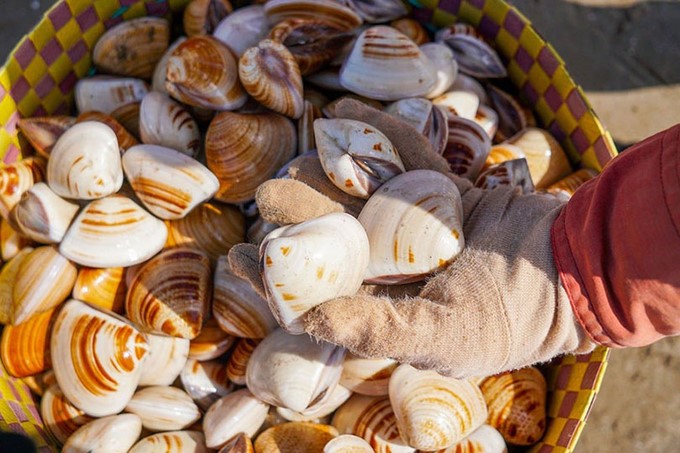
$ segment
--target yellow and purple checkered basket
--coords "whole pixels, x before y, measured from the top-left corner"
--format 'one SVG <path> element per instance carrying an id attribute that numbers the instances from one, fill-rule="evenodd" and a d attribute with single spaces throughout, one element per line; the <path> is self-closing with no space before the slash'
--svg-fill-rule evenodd
<path id="1" fill-rule="evenodd" d="M 182 9 L 189 0 L 60 0 L 48 11 L 40 22 L 16 47 L 0 71 L 0 155 L 7 164 L 20 158 L 22 145 L 17 134 L 16 122 L 21 117 L 70 113 L 73 101 L 73 89 L 77 80 L 88 75 L 92 69 L 90 50 L 105 30 L 122 21 L 146 15 L 167 16 Z M 533 107 L 540 121 L 564 146 L 573 165 L 599 170 L 617 153 L 613 141 L 590 107 L 580 87 L 575 84 L 567 72 L 563 61 L 555 51 L 533 28 L 528 20 L 516 9 L 502 0 L 417 0 L 413 0 L 413 16 L 424 23 L 439 27 L 460 20 L 473 24 L 497 49 L 506 62 L 510 78 L 527 104 Z M 609 351 L 603 347 L 588 355 L 564 357 L 545 368 L 549 391 L 547 431 L 542 441 L 530 449 L 532 453 L 573 452 L 603 378 Z M 25 433 L 34 440 L 40 451 L 53 451 L 53 442 L 45 430 L 26 384 L 9 376 L 0 363 L 0 430 Z"/>

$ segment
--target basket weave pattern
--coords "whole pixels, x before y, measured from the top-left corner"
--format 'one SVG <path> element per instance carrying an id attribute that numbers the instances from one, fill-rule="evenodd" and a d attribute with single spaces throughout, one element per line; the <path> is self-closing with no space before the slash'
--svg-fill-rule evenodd
<path id="1" fill-rule="evenodd" d="M 72 111 L 74 83 L 92 72 L 91 49 L 105 30 L 122 21 L 141 16 L 167 16 L 183 7 L 189 0 L 61 0 L 54 5 L 35 28 L 19 42 L 0 71 L 0 156 L 6 164 L 20 158 L 23 144 L 17 133 L 16 122 L 21 117 L 67 114 Z M 439 27 L 461 20 L 475 25 L 482 35 L 494 44 L 507 65 L 509 76 L 527 105 L 532 107 L 542 125 L 561 142 L 574 166 L 591 168 L 599 171 L 617 153 L 612 139 L 590 107 L 581 88 L 570 78 L 563 61 L 555 51 L 533 28 L 527 18 L 512 6 L 501 0 L 412 0 L 412 16 L 431 27 Z M 532 453 L 560 453 L 573 451 L 604 376 L 609 350 L 600 348 L 588 355 L 563 357 L 544 368 L 548 383 L 548 422 L 545 438 L 531 449 Z M 40 451 L 54 451 L 54 442 L 44 428 L 28 387 L 25 383 L 8 375 L 0 363 L 0 430 L 25 433 L 35 441 Z"/>

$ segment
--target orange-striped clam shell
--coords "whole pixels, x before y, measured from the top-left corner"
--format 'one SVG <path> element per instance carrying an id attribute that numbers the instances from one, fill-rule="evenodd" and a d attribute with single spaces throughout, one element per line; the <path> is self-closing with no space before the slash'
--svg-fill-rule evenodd
<path id="1" fill-rule="evenodd" d="M 45 371 L 50 365 L 50 358 L 49 341 L 52 323 L 55 316 L 56 307 L 30 317 L 27 321 L 16 326 L 8 325 L 4 327 L 0 341 L 0 355 L 7 371 L 14 377 L 24 377 L 34 375 Z"/>
<path id="2" fill-rule="evenodd" d="M 228 360 L 226 371 L 228 377 L 230 381 L 237 385 L 246 385 L 246 371 L 249 359 L 255 348 L 260 342 L 261 340 L 257 339 L 241 338 L 238 341 Z"/>
<path id="3" fill-rule="evenodd" d="M 43 157 L 48 158 L 54 144 L 61 135 L 71 126 L 75 123 L 76 119 L 69 116 L 51 116 L 48 117 L 20 118 L 17 123 L 19 129 L 38 153 Z"/>
<path id="4" fill-rule="evenodd" d="M 152 452 L 165 453 L 210 453 L 205 444 L 205 437 L 203 433 L 196 431 L 174 431 L 155 434 L 144 438 L 138 442 L 130 449 L 128 453 L 148 453 Z"/>
<path id="5" fill-rule="evenodd" d="M 334 426 L 305 422 L 290 422 L 274 426 L 266 430 L 259 435 L 254 442 L 254 446 L 257 453 L 284 453 L 299 449 L 299 451 L 311 452 L 322 452 L 325 445 L 338 435 L 338 430 Z"/>
<path id="6" fill-rule="evenodd" d="M 189 358 L 202 361 L 215 359 L 227 352 L 235 342 L 235 337 L 227 333 L 220 328 L 214 318 L 211 318 L 203 327 L 199 335 L 190 341 Z"/>
<path id="7" fill-rule="evenodd" d="M 93 420 L 93 418 L 87 415 L 81 410 L 72 405 L 65 396 L 57 384 L 54 384 L 47 389 L 40 402 L 40 411 L 45 426 L 62 446 L 72 434 L 80 427 Z"/>
<path id="8" fill-rule="evenodd" d="M 110 310 L 119 314 L 123 312 L 126 289 L 124 278 L 125 269 L 121 267 L 111 268 L 95 268 L 83 267 L 79 269 L 72 293 L 72 297 L 98 306 L 107 310 Z"/>
<path id="9" fill-rule="evenodd" d="M 193 0 L 185 7 L 183 15 L 183 27 L 187 36 L 202 35 L 210 35 L 224 17 L 225 17 L 231 12 L 233 8 L 229 0 Z"/>
<path id="10" fill-rule="evenodd" d="M 0 216 L 6 220 L 11 210 L 19 201 L 23 193 L 33 186 L 33 184 L 45 180 L 46 164 L 44 159 L 37 157 L 30 157 L 15 163 L 0 168 Z"/>

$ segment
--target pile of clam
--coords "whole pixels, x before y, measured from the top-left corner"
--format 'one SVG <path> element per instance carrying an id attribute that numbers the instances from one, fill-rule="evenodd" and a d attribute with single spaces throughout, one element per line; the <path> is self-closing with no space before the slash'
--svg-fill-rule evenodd
<path id="1" fill-rule="evenodd" d="M 8 372 L 27 381 L 41 398 L 40 411 L 47 430 L 64 451 L 118 451 L 329 452 L 504 452 L 507 444 L 528 445 L 539 440 L 545 428 L 545 381 L 535 368 L 474 380 L 457 380 L 390 360 L 357 358 L 338 346 L 313 340 L 303 330 L 302 316 L 312 307 L 339 296 L 356 294 L 365 285 L 416 284 L 454 260 L 464 247 L 460 193 L 450 179 L 432 170 L 407 170 L 391 140 L 370 124 L 336 116 L 337 101 L 349 97 L 395 116 L 419 131 L 448 162 L 452 171 L 487 189 L 507 183 L 524 192 L 544 189 L 566 198 L 590 172 L 572 173 L 558 142 L 536 125 L 530 111 L 492 82 L 507 76 L 502 61 L 472 27 L 460 23 L 430 36 L 397 0 L 274 0 L 234 10 L 227 0 L 193 0 L 184 13 L 185 36 L 172 41 L 169 21 L 150 17 L 127 21 L 105 32 L 92 51 L 97 75 L 79 81 L 74 91 L 78 115 L 21 119 L 18 127 L 36 153 L 0 170 L 0 249 L 4 266 L 0 275 L 1 358 Z M 342 210 L 282 226 L 270 218 L 260 218 L 254 198 L 259 185 L 272 178 L 292 178 L 326 187 Z M 234 270 L 230 253 L 246 241 L 259 245 L 259 274 L 248 280 Z"/>

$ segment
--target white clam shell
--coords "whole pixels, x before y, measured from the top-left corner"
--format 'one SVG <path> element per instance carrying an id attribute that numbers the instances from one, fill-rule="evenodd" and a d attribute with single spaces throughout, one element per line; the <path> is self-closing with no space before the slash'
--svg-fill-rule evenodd
<path id="1" fill-rule="evenodd" d="M 480 104 L 477 112 L 474 119 L 475 122 L 482 127 L 490 139 L 494 139 L 493 138 L 498 128 L 499 123 L 499 119 L 498 115 L 495 110 L 488 106 Z"/>
<path id="2" fill-rule="evenodd" d="M 446 448 L 459 442 L 484 423 L 488 413 L 484 398 L 478 386 L 470 381 L 445 377 L 434 371 L 418 370 L 407 364 L 402 364 L 394 372 L 390 380 L 389 391 L 390 401 L 394 409 L 401 437 L 408 444 L 421 450 L 430 451 Z M 428 425 L 427 431 L 421 428 Z"/>
<path id="3" fill-rule="evenodd" d="M 490 425 L 485 424 L 481 426 L 460 442 L 452 446 L 437 452 L 438 453 L 507 453 L 507 445 L 501 433 Z"/>
<path id="4" fill-rule="evenodd" d="M 458 116 L 470 120 L 474 120 L 480 104 L 480 99 L 475 93 L 468 91 L 451 90 L 434 99 L 433 103 L 438 106 L 442 107 L 451 116 Z"/>
<path id="5" fill-rule="evenodd" d="M 160 218 L 168 220 L 183 218 L 197 205 L 211 198 L 217 191 L 219 187 L 219 180 L 209 169 L 194 159 L 176 150 L 156 145 L 139 145 L 129 148 L 123 156 L 122 162 L 125 173 L 136 194 L 150 212 Z"/>
<path id="6" fill-rule="evenodd" d="M 187 110 L 164 93 L 152 92 L 145 96 L 141 103 L 139 117 L 140 137 L 143 143 L 163 146 L 178 151 L 191 157 L 196 157 L 200 151 L 201 139 L 198 125 Z"/>
<path id="7" fill-rule="evenodd" d="M 241 389 L 221 398 L 212 405 L 205 414 L 203 422 L 203 429 L 206 435 L 206 443 L 209 448 L 218 448 L 224 444 L 230 439 L 240 433 L 244 433 L 250 437 L 255 434 L 265 421 L 269 410 L 269 405 L 258 399 L 247 389 Z"/>
<path id="8" fill-rule="evenodd" d="M 345 61 L 340 72 L 340 83 L 348 90 L 371 99 L 386 100 L 397 100 L 402 98 L 422 96 L 430 92 L 437 83 L 437 72 L 436 67 L 417 45 L 405 35 L 392 27 L 382 26 L 375 26 L 364 31 L 358 38 L 351 52 Z"/>
<path id="9" fill-rule="evenodd" d="M 123 174 L 117 137 L 112 129 L 103 123 L 92 121 L 87 121 L 74 125 L 61 135 L 53 147 L 47 166 L 47 181 L 51 189 L 58 195 L 63 197 L 88 200 L 101 198 L 116 192 L 121 188 L 123 181 Z"/>
<path id="10" fill-rule="evenodd" d="M 135 444 L 128 453 L 209 453 L 210 450 L 205 446 L 205 437 L 203 433 L 196 431 L 175 431 L 156 434 L 144 438 Z"/>
<path id="11" fill-rule="evenodd" d="M 270 308 L 275 318 L 286 331 L 292 334 L 300 334 L 304 332 L 302 317 L 309 310 L 319 304 L 336 297 L 354 295 L 361 285 L 368 262 L 368 241 L 365 231 L 356 219 L 345 213 L 332 213 L 295 225 L 282 227 L 270 233 L 260 245 L 260 258 L 263 280 Z M 352 266 L 347 266 L 347 262 L 352 262 Z"/>
<path id="12" fill-rule="evenodd" d="M 450 88 L 450 91 L 466 91 L 470 92 L 474 94 L 478 97 L 481 104 L 489 104 L 488 100 L 488 96 L 483 86 L 474 78 L 459 72 L 453 84 Z"/>
<path id="13" fill-rule="evenodd" d="M 80 207 L 63 199 L 53 192 L 46 183 L 40 182 L 33 185 L 28 191 L 24 192 L 20 201 L 13 209 L 10 214 L 12 221 L 19 228 L 20 233 L 38 242 L 50 244 L 60 242 L 67 230 L 73 218 Z"/>
<path id="14" fill-rule="evenodd" d="M 142 80 L 133 78 L 125 78 L 106 76 L 95 76 L 80 79 L 76 84 L 75 89 L 75 100 L 77 108 L 80 113 L 91 111 L 98 111 L 107 114 L 109 114 L 117 108 L 127 104 L 139 101 L 148 93 L 149 89 L 148 84 Z"/>
<path id="15" fill-rule="evenodd" d="M 366 203 L 358 218 L 368 234 L 370 246 L 370 259 L 365 281 L 369 283 L 404 283 L 422 280 L 428 274 L 447 265 L 462 251 L 464 244 L 462 225 L 463 218 L 462 203 L 458 189 L 448 177 L 430 170 L 415 170 L 397 176 L 381 186 Z"/>
<path id="16" fill-rule="evenodd" d="M 365 440 L 372 446 L 376 453 L 414 453 L 416 449 L 405 444 L 400 436 L 394 411 L 387 396 L 376 397 L 355 394 L 337 410 L 331 423 L 342 434 L 353 434 Z"/>
<path id="17" fill-rule="evenodd" d="M 234 385 L 229 381 L 226 371 L 226 364 L 216 360 L 201 362 L 190 358 L 186 363 L 180 374 L 180 378 L 183 388 L 202 409 L 207 409 L 216 401 L 221 397 L 226 395 L 233 391 Z"/>
<path id="18" fill-rule="evenodd" d="M 430 99 L 438 97 L 448 90 L 452 86 L 458 75 L 458 65 L 450 48 L 444 44 L 438 43 L 427 43 L 420 46 L 421 51 L 432 61 L 436 68 L 437 82 L 434 86 L 425 96 Z"/>
<path id="19" fill-rule="evenodd" d="M 348 353 L 343 364 L 343 369 L 340 381 L 341 385 L 354 392 L 365 395 L 376 396 L 387 395 L 390 376 L 394 370 L 398 366 L 398 362 L 392 359 L 367 359 Z"/>
<path id="20" fill-rule="evenodd" d="M 159 61 L 156 65 L 152 78 L 152 89 L 153 91 L 167 94 L 165 87 L 167 68 L 167 62 L 174 51 L 180 44 L 186 40 L 186 37 L 182 36 L 174 41 L 167 49 Z"/>
<path id="21" fill-rule="evenodd" d="M 201 412 L 189 395 L 180 389 L 168 386 L 152 386 L 137 391 L 125 407 L 125 411 L 136 414 L 141 418 L 143 427 L 153 431 L 168 431 L 185 429 L 201 418 Z"/>
<path id="22" fill-rule="evenodd" d="M 314 123 L 314 131 L 317 148 L 324 171 L 336 187 L 351 195 L 361 198 L 366 199 L 385 182 L 391 178 L 405 171 L 404 166 L 397 152 L 387 137 L 372 126 L 362 122 L 348 119 L 316 119 Z"/>
<path id="23" fill-rule="evenodd" d="M 255 348 L 248 365 L 246 375 L 247 386 L 253 394 L 263 401 L 275 406 L 287 408 L 299 412 L 310 410 L 314 406 L 322 403 L 329 397 L 339 380 L 345 353 L 344 349 L 328 343 L 315 341 L 307 335 L 290 335 L 280 329 L 270 334 Z"/>
<path id="24" fill-rule="evenodd" d="M 162 221 L 152 216 L 127 197 L 114 195 L 90 202 L 76 218 L 62 240 L 59 250 L 64 256 L 81 265 L 98 268 L 127 267 L 147 260 L 163 248 L 167 237 L 167 227 Z"/>
<path id="25" fill-rule="evenodd" d="M 188 359 L 190 340 L 183 338 L 170 337 L 162 335 L 147 334 L 146 337 L 149 347 L 149 352 L 146 360 L 142 366 L 142 371 L 139 382 L 139 386 L 154 386 L 171 385 L 179 375 Z"/>
<path id="26" fill-rule="evenodd" d="M 50 347 L 53 367 L 58 384 L 64 394 L 72 404 L 87 414 L 97 417 L 115 414 L 122 411 L 134 393 L 140 378 L 142 365 L 148 351 L 148 345 L 143 335 L 126 320 L 110 312 L 105 313 L 75 299 L 71 299 L 64 304 L 56 319 L 52 332 Z"/>
<path id="27" fill-rule="evenodd" d="M 68 440 L 64 446 L 62 453 L 81 453 L 86 452 L 109 453 L 125 453 L 133 446 L 141 434 L 142 426 L 140 418 L 133 414 L 122 414 L 118 415 L 113 415 L 94 420 L 78 429 Z"/>
<path id="28" fill-rule="evenodd" d="M 373 453 L 374 451 L 370 444 L 360 437 L 350 434 L 345 434 L 338 436 L 326 444 L 322 453 Z"/>
<path id="29" fill-rule="evenodd" d="M 277 411 L 282 417 L 290 421 L 308 421 L 316 423 L 327 423 L 322 419 L 333 412 L 352 396 L 352 391 L 341 385 L 336 385 L 328 398 L 325 398 L 323 402 L 314 406 L 310 409 L 302 412 L 296 412 L 286 408 L 278 407 Z"/>
<path id="30" fill-rule="evenodd" d="M 232 49 L 235 54 L 239 57 L 249 48 L 254 46 L 268 35 L 269 25 L 262 5 L 251 5 L 246 7 L 237 9 L 222 20 L 217 26 L 213 32 L 213 36 L 221 41 Z"/>

